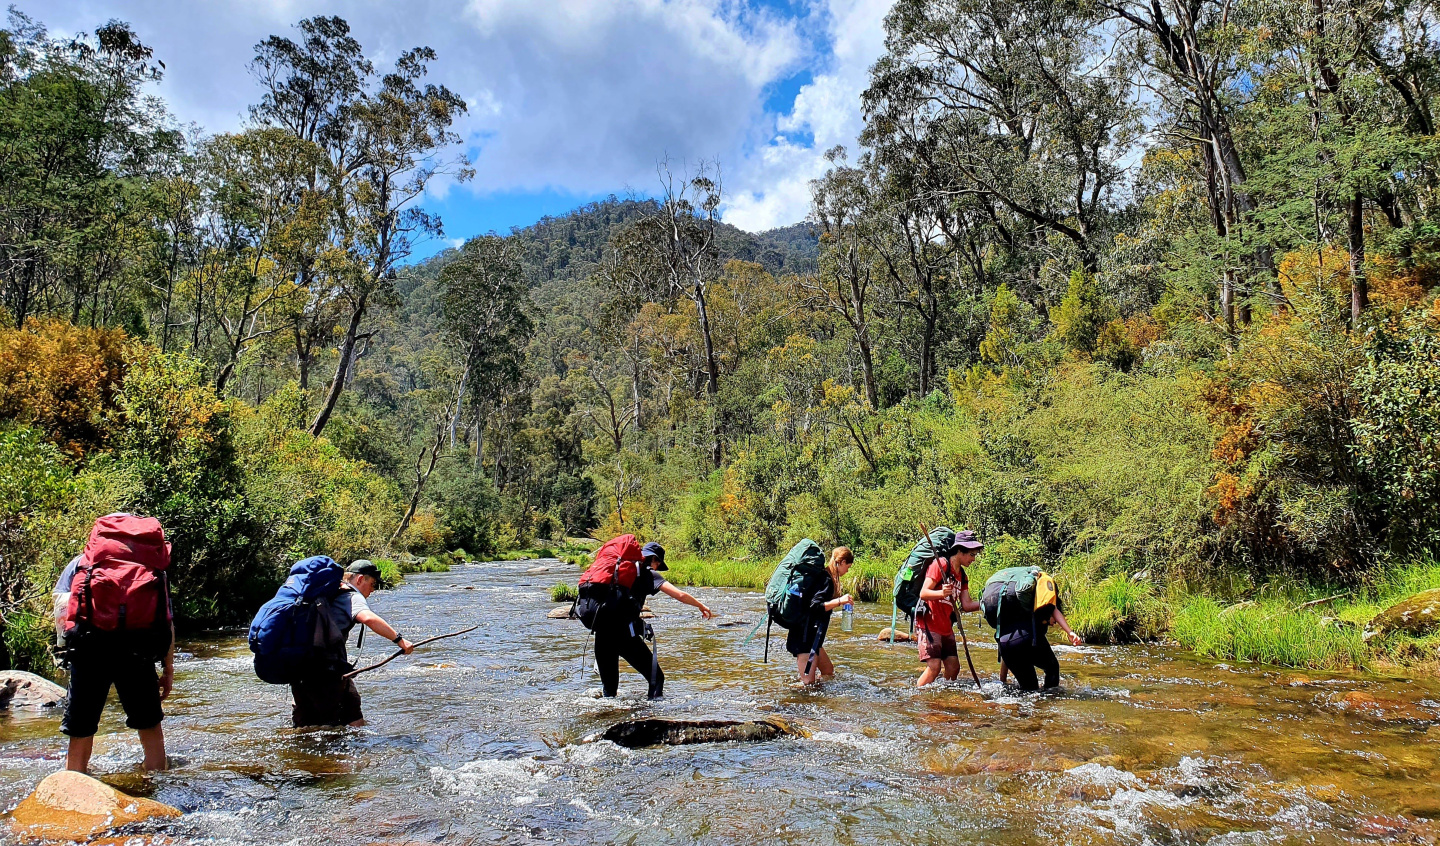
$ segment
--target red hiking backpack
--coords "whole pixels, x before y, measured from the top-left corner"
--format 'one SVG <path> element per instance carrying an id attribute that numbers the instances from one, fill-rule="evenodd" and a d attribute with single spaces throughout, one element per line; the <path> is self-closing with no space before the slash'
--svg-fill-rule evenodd
<path id="1" fill-rule="evenodd" d="M 633 534 L 625 534 L 608 541 L 596 552 L 594 562 L 578 579 L 578 597 L 571 610 L 571 615 L 579 619 L 587 629 L 610 628 L 629 622 L 639 611 L 629 592 L 636 580 L 642 556 L 641 548 Z"/>
<path id="2" fill-rule="evenodd" d="M 641 547 L 633 534 L 624 534 L 610 540 L 597 550 L 594 561 L 581 576 L 579 580 L 579 585 L 602 584 L 617 584 L 627 589 L 633 586 L 638 573 L 638 565 L 642 558 Z"/>
<path id="3" fill-rule="evenodd" d="M 172 616 L 165 573 L 170 563 L 170 546 L 157 519 L 119 513 L 97 519 L 74 573 L 69 602 L 64 619 L 65 643 L 74 646 L 103 640 L 123 643 L 140 653 L 162 655 L 169 646 Z"/>

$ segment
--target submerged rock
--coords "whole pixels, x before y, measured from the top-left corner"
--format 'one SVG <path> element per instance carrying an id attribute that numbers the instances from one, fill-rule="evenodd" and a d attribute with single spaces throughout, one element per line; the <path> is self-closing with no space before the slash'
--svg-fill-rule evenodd
<path id="1" fill-rule="evenodd" d="M 549 572 L 550 568 L 545 566 L 540 566 L 525 570 L 525 575 L 536 575 Z"/>
<path id="2" fill-rule="evenodd" d="M 1437 719 L 1437 714 L 1417 704 L 1402 700 L 1377 697 L 1369 693 L 1359 690 L 1332 696 L 1330 700 L 1337 709 L 1358 713 L 1384 721 L 1429 722 Z"/>
<path id="3" fill-rule="evenodd" d="M 1440 587 L 1418 593 L 1385 609 L 1370 622 L 1368 627 L 1381 634 L 1400 632 L 1416 636 L 1424 636 L 1440 627 Z"/>
<path id="4" fill-rule="evenodd" d="M 907 632 L 898 630 L 894 632 L 894 642 L 915 642 L 915 636 Z M 891 629 L 888 627 L 880 631 L 877 639 L 888 642 L 890 641 L 892 633 Z"/>
<path id="5" fill-rule="evenodd" d="M 42 709 L 56 707 L 64 703 L 67 693 L 64 688 L 38 675 L 20 671 L 0 671 L 0 709 Z"/>
<path id="6" fill-rule="evenodd" d="M 159 817 L 179 817 L 182 813 L 177 809 L 153 800 L 130 796 L 82 773 L 62 770 L 47 777 L 10 813 L 16 836 L 22 841 L 45 840 L 81 841 L 116 827 Z"/>
<path id="7" fill-rule="evenodd" d="M 779 718 L 744 721 L 718 720 L 676 720 L 656 718 L 626 721 L 616 724 L 600 734 L 591 736 L 587 740 L 606 740 L 628 748 L 637 748 L 662 745 L 683 745 L 739 741 L 748 742 L 761 742 L 786 737 L 807 737 L 803 730 Z"/>

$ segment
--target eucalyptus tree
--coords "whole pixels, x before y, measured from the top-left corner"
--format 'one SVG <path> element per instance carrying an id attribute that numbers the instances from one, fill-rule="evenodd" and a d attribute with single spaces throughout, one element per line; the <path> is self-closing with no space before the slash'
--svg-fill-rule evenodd
<path id="1" fill-rule="evenodd" d="M 658 166 L 661 190 L 656 209 L 623 231 L 613 247 L 626 255 L 623 264 L 649 277 L 636 285 L 651 289 L 660 288 L 670 296 L 682 296 L 694 305 L 697 325 L 703 344 L 704 390 L 710 402 L 711 426 L 710 460 L 718 468 L 724 458 L 717 402 L 719 391 L 720 370 L 709 306 L 709 289 L 724 269 L 717 240 L 723 189 L 718 166 L 701 162 L 693 174 L 677 176 L 666 161 Z"/>
<path id="2" fill-rule="evenodd" d="M 267 91 L 250 116 L 258 123 L 282 128 L 326 151 L 326 162 L 312 171 L 312 188 L 328 197 L 333 215 L 330 238 L 318 251 L 301 253 L 296 264 L 299 284 L 309 292 L 308 306 L 294 317 L 298 356 L 304 382 L 317 339 L 329 336 L 331 318 L 342 328 L 335 369 L 308 430 L 318 436 L 324 429 L 346 385 L 361 343 L 369 338 L 362 330 L 371 308 L 392 302 L 395 269 L 408 258 L 417 240 L 442 234 L 440 220 L 414 204 L 435 177 L 446 174 L 462 182 L 473 174 L 463 153 L 451 149 L 462 141 L 450 126 L 467 109 L 463 100 L 444 86 L 422 83 L 436 52 L 425 46 L 401 52 L 392 70 L 379 77 L 343 18 L 317 17 L 300 22 L 301 42 L 274 36 L 259 45 L 251 70 Z"/>
<path id="3" fill-rule="evenodd" d="M 876 383 L 871 331 L 871 291 L 876 273 L 876 258 L 867 229 L 872 226 L 875 212 L 872 187 L 863 169 L 839 165 L 811 184 L 811 219 L 820 230 L 821 253 L 818 274 L 798 277 L 797 283 L 809 306 L 830 311 L 845 321 L 854 336 L 861 365 L 866 400 L 871 410 L 880 408 Z M 844 149 L 837 147 L 826 154 L 833 164 L 844 157 Z"/>
<path id="4" fill-rule="evenodd" d="M 863 100 L 866 124 L 862 138 L 884 168 L 892 158 L 920 162 L 934 179 L 922 187 L 941 198 L 977 197 L 997 210 L 996 226 L 1007 226 L 1001 215 L 1040 232 L 1023 248 L 1039 256 L 1056 251 L 1046 235 L 1068 244 L 1073 260 L 1092 271 L 1098 270 L 1107 235 L 1105 223 L 1127 174 L 1126 162 L 1141 129 L 1140 110 L 1121 57 L 1108 53 L 1098 11 L 1089 4 L 1048 0 L 899 0 L 886 17 L 886 52 L 874 66 Z"/>

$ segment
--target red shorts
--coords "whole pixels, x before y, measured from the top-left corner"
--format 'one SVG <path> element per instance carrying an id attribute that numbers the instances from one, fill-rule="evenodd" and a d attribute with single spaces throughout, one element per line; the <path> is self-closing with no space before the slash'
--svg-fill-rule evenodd
<path id="1" fill-rule="evenodd" d="M 916 636 L 919 646 L 919 660 L 924 663 L 933 660 L 944 660 L 950 658 L 958 658 L 958 643 L 956 637 L 952 634 L 942 634 L 936 633 L 922 627 L 916 627 Z"/>

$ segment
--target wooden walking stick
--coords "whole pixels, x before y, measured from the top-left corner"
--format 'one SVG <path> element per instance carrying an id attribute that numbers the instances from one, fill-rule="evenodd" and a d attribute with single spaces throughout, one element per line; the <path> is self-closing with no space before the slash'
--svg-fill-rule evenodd
<path id="1" fill-rule="evenodd" d="M 388 657 L 378 662 L 349 672 L 343 675 L 343 679 L 350 679 L 362 673 L 381 667 L 403 654 L 404 650 L 400 649 Z M 429 638 L 413 644 L 412 649 L 428 644 L 432 642 L 465 634 L 477 629 L 478 625 L 462 630 Z"/>
<path id="2" fill-rule="evenodd" d="M 977 687 L 977 691 L 984 697 L 983 688 L 978 678 L 968 646 L 968 642 L 961 618 L 962 610 L 957 610 L 955 617 L 968 666 L 973 679 Z M 928 541 L 930 533 L 922 521 L 920 525 L 923 537 Z"/>

